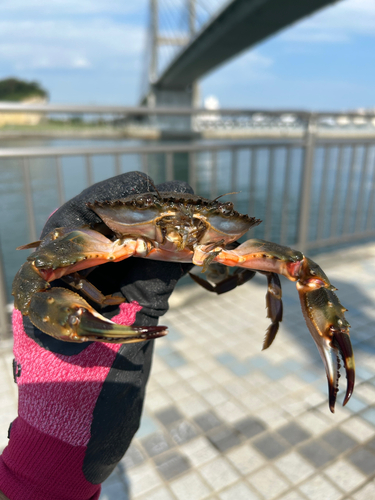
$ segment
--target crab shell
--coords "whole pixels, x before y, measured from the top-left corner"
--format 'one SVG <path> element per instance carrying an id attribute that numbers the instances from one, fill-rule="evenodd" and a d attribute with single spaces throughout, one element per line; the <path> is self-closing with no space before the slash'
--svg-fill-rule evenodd
<path id="1" fill-rule="evenodd" d="M 186 246 L 191 248 L 197 242 L 202 245 L 214 244 L 219 242 L 224 246 L 236 240 L 244 234 L 251 228 L 261 223 L 261 220 L 241 214 L 233 209 L 233 203 L 229 202 L 223 203 L 216 200 L 210 200 L 194 195 L 185 193 L 162 192 L 157 194 L 147 193 L 135 196 L 129 196 L 123 199 L 115 201 L 88 203 L 88 207 L 95 212 L 112 231 L 118 236 L 132 236 L 146 238 L 161 245 L 167 240 L 175 243 L 178 250 L 182 250 Z"/>

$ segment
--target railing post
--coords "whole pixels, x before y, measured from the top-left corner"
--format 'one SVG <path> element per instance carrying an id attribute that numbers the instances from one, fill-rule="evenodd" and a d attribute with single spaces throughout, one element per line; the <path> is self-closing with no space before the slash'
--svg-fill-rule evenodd
<path id="1" fill-rule="evenodd" d="M 10 328 L 6 306 L 7 306 L 7 295 L 5 281 L 5 276 L 2 258 L 2 253 L 0 250 L 0 340 L 5 340 L 9 334 Z"/>
<path id="2" fill-rule="evenodd" d="M 316 137 L 316 118 L 312 113 L 309 117 L 305 137 L 303 173 L 302 171 L 299 211 L 298 241 L 297 246 L 298 250 L 305 251 L 308 244 L 309 221 L 310 217 L 311 200 L 311 186 L 314 163 L 314 157 Z"/>

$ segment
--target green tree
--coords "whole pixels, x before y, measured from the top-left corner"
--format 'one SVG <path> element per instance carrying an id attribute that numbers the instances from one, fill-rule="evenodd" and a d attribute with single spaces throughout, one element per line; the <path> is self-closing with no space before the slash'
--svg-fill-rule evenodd
<path id="1" fill-rule="evenodd" d="M 38 82 L 30 82 L 24 81 L 14 78 L 8 78 L 0 81 L 0 101 L 21 101 L 27 98 L 34 97 L 48 97 L 48 92 L 42 88 Z"/>

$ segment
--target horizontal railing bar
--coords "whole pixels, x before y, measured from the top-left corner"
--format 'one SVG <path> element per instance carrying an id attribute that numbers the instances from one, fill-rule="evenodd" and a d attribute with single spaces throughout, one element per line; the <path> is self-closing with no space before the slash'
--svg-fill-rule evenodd
<path id="1" fill-rule="evenodd" d="M 80 105 L 58 104 L 36 104 L 0 103 L 0 112 L 29 112 L 34 113 L 36 112 L 46 114 L 50 113 L 59 114 L 70 113 L 85 114 L 89 114 L 152 115 L 195 115 L 199 114 L 218 115 L 247 115 L 260 114 L 266 116 L 277 116 L 285 114 L 291 114 L 297 117 L 308 118 L 312 113 L 302 110 L 272 110 L 252 109 L 224 108 L 215 110 L 203 108 L 179 107 L 147 107 L 99 105 Z M 329 113 L 329 116 L 334 116 L 334 113 Z"/>
<path id="2" fill-rule="evenodd" d="M 365 146 L 369 144 L 373 144 L 375 136 L 353 138 L 353 137 L 348 138 L 336 136 L 334 137 L 325 138 L 317 134 L 315 143 L 317 147 L 321 146 L 334 147 L 341 145 L 346 145 L 344 146 L 350 147 Z"/>
<path id="3" fill-rule="evenodd" d="M 307 242 L 305 246 L 308 250 L 333 245 L 345 243 L 349 243 L 353 241 L 369 238 L 375 237 L 375 230 L 374 229 L 361 232 L 357 232 L 323 239 L 312 241 Z"/>
<path id="4" fill-rule="evenodd" d="M 0 149 L 0 158 L 42 157 L 59 156 L 79 156 L 88 154 L 93 155 L 132 154 L 172 153 L 179 152 L 204 151 L 219 150 L 244 149 L 248 148 L 249 144 L 244 142 L 232 144 L 227 143 L 213 144 L 185 144 L 167 144 L 135 146 L 127 146 L 85 147 L 56 147 L 14 148 L 4 148 Z M 284 143 L 277 142 L 277 147 L 301 147 L 304 141 L 289 141 Z M 269 145 L 259 144 L 251 144 L 251 147 L 262 149 L 267 149 Z"/>
<path id="5" fill-rule="evenodd" d="M 315 119 L 333 117 L 340 117 L 344 116 L 349 118 L 358 117 L 356 118 L 370 119 L 375 117 L 375 112 L 369 111 L 361 113 L 354 111 L 341 112 L 333 111 L 326 111 L 312 112 L 307 110 L 285 109 L 251 109 L 229 108 L 212 109 L 184 107 L 157 107 L 153 108 L 144 106 L 93 105 L 59 104 L 30 104 L 8 103 L 3 103 L 0 103 L 0 112 L 7 112 L 40 113 L 47 114 L 51 113 L 58 114 L 68 114 L 72 113 L 81 114 L 151 115 L 195 115 L 199 114 L 218 115 L 250 115 L 257 114 L 267 116 L 292 115 L 296 117 L 307 119 L 310 118 Z"/>

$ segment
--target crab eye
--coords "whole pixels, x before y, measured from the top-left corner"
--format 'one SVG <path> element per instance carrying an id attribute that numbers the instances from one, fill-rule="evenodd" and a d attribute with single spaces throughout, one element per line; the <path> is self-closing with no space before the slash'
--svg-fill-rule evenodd
<path id="1" fill-rule="evenodd" d="M 233 210 L 233 204 L 232 202 L 228 202 L 224 204 L 222 204 L 219 208 L 219 210 L 225 215 L 226 215 L 230 214 Z"/>
<path id="2" fill-rule="evenodd" d="M 138 196 L 135 201 L 136 206 L 137 206 L 140 208 L 147 208 L 153 205 L 154 205 L 154 197 L 150 194 L 146 194 L 144 195 Z"/>

